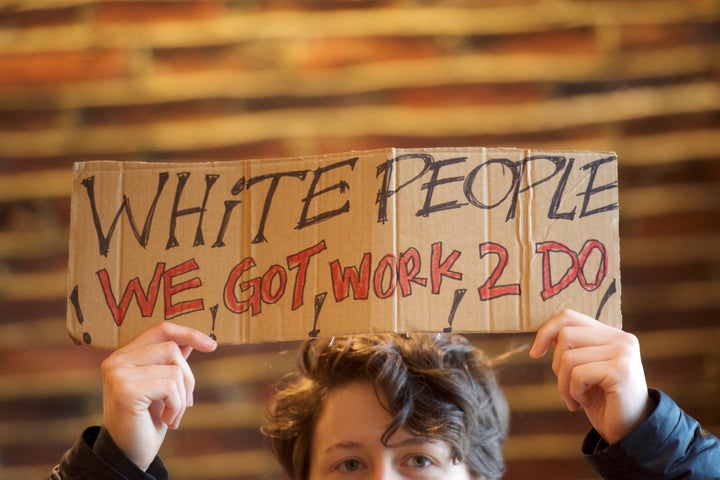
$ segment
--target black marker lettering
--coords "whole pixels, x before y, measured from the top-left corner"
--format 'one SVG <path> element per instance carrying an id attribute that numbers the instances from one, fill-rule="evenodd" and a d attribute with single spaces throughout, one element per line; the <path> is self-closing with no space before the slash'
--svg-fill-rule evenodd
<path id="1" fill-rule="evenodd" d="M 101 224 L 95 199 L 94 184 L 94 176 L 88 177 L 81 182 L 86 189 L 89 199 L 98 241 L 100 254 L 104 256 L 108 256 L 109 246 L 115 228 L 124 209 L 127 213 L 128 219 L 133 233 L 139 244 L 144 248 L 147 246 L 153 217 L 160 195 L 169 176 L 167 172 L 163 172 L 158 174 L 158 184 L 154 198 L 146 216 L 143 228 L 142 233 L 139 232 L 135 222 L 133 212 L 130 206 L 130 200 L 127 196 L 123 195 L 123 202 L 119 208 L 106 234 L 104 234 Z"/>
<path id="2" fill-rule="evenodd" d="M 299 222 L 295 228 L 299 230 L 309 226 L 350 211 L 350 204 L 349 200 L 337 209 L 325 211 L 308 218 L 308 213 L 311 201 L 316 197 L 334 190 L 339 190 L 342 194 L 349 188 L 349 184 L 343 180 L 335 184 L 320 190 L 316 191 L 317 186 L 322 175 L 326 172 L 342 166 L 349 166 L 353 171 L 358 157 L 339 162 L 316 169 L 313 173 L 313 179 L 306 197 L 302 199 L 303 207 Z"/>
<path id="3" fill-rule="evenodd" d="M 242 201 L 238 200 L 228 200 L 224 202 L 225 206 L 225 210 L 215 243 L 214 242 L 213 247 L 225 247 L 224 236 L 226 232 L 232 211 Z M 243 176 L 235 183 L 231 189 L 231 194 L 236 196 L 243 192 L 245 187 L 245 179 Z"/>
<path id="4" fill-rule="evenodd" d="M 548 219 L 558 219 L 573 220 L 576 212 L 576 207 L 573 207 L 572 211 L 566 212 L 558 213 L 558 209 L 560 205 L 566 186 L 569 177 L 575 160 L 574 158 L 570 158 L 563 174 L 553 195 L 548 213 Z"/>
<path id="5" fill-rule="evenodd" d="M 210 191 L 212 187 L 219 177 L 219 175 L 213 175 L 209 174 L 205 175 L 205 180 L 206 186 L 202 206 L 179 210 L 179 205 L 181 196 L 190 174 L 189 172 L 181 172 L 177 174 L 178 178 L 178 184 L 173 204 L 170 222 L 169 237 L 166 246 L 166 250 L 179 246 L 179 243 L 175 235 L 175 230 L 178 217 L 193 214 L 199 214 L 193 246 L 205 245 L 202 232 L 202 222 Z"/>
<path id="6" fill-rule="evenodd" d="M 378 212 L 377 221 L 384 224 L 387 220 L 387 203 L 389 198 L 397 193 L 403 188 L 425 174 L 430 167 L 433 161 L 433 157 L 428 154 L 412 153 L 403 155 L 393 158 L 378 166 L 376 170 L 376 177 L 383 175 L 381 187 L 377 194 L 376 203 L 378 206 Z M 412 178 L 401 184 L 394 190 L 390 188 L 393 180 L 393 166 L 399 162 L 414 159 L 423 161 L 424 166 L 420 172 Z"/>
<path id="7" fill-rule="evenodd" d="M 264 231 L 271 204 L 280 181 L 281 177 L 289 177 L 296 178 L 300 180 L 304 180 L 309 170 L 300 170 L 302 171 L 285 172 L 263 175 L 251 178 L 247 182 L 247 189 L 264 180 L 271 179 L 265 199 L 257 234 L 253 239 L 251 243 L 262 243 L 267 242 Z"/>
<path id="8" fill-rule="evenodd" d="M 432 196 L 437 186 L 462 181 L 464 177 L 461 176 L 449 177 L 438 179 L 439 171 L 441 168 L 458 163 L 464 163 L 467 157 L 461 157 L 431 162 L 429 167 L 432 172 L 430 181 L 423 184 L 421 188 L 427 191 L 422 209 L 416 211 L 416 216 L 428 217 L 433 212 L 459 208 L 467 204 L 454 201 L 450 201 L 432 205 Z"/>
<path id="9" fill-rule="evenodd" d="M 594 185 L 595 178 L 599 167 L 607 163 L 616 161 L 618 159 L 614 156 L 602 158 L 582 166 L 580 170 L 590 170 L 590 174 L 586 191 L 577 195 L 583 197 L 583 203 L 580 215 L 580 218 L 604 212 L 618 209 L 618 203 L 613 203 L 590 210 L 587 209 L 592 195 L 608 190 L 617 188 L 617 180 L 607 184 L 596 187 Z"/>
<path id="10" fill-rule="evenodd" d="M 464 195 L 471 205 L 483 209 L 489 210 L 496 207 L 506 200 L 513 190 L 514 186 L 518 181 L 519 173 L 516 163 L 508 159 L 493 159 L 483 163 L 474 168 L 466 177 L 463 187 Z M 499 164 L 504 167 L 503 173 L 507 167 L 511 172 L 513 177 L 509 188 L 505 193 L 505 195 L 496 202 L 492 204 L 486 204 L 480 201 L 474 193 L 473 188 L 478 174 L 482 168 L 490 167 L 495 164 Z"/>
<path id="11" fill-rule="evenodd" d="M 508 212 L 506 217 L 506 221 L 515 218 L 517 203 L 520 194 L 538 186 L 554 177 L 558 172 L 564 168 L 566 162 L 566 158 L 561 156 L 551 156 L 539 155 L 526 158 L 518 162 L 518 174 L 516 180 L 514 192 Z M 522 179 L 526 170 L 528 165 L 532 162 L 540 160 L 547 160 L 551 162 L 555 165 L 555 170 L 550 174 L 522 188 Z"/>

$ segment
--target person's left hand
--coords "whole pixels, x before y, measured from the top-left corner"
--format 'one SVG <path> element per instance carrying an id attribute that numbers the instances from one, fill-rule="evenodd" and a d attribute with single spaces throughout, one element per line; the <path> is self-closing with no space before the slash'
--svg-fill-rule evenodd
<path id="1" fill-rule="evenodd" d="M 558 379 L 558 389 L 569 410 L 574 412 L 582 408 L 593 426 L 606 442 L 615 443 L 632 431 L 646 418 L 650 403 L 640 352 L 639 343 L 634 335 L 604 324 L 578 312 L 567 310 L 552 318 L 539 329 L 530 352 L 532 358 L 541 358 L 550 347 L 554 345 L 552 368 Z"/>

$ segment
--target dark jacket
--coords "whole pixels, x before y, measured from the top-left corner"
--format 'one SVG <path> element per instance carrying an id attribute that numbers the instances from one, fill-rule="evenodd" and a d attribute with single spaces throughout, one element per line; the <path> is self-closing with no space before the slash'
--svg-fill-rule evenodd
<path id="1" fill-rule="evenodd" d="M 96 426 L 87 428 L 78 439 L 73 447 L 64 454 L 59 465 L 54 468 L 47 480 L 168 480 L 168 472 L 160 459 L 157 456 L 145 473 L 122 453 L 105 429 Z"/>
<path id="2" fill-rule="evenodd" d="M 691 480 L 705 480 L 720 479 L 720 441 L 700 427 L 698 422 L 686 414 L 666 395 L 656 390 L 650 390 L 650 396 L 658 404 L 653 412 L 639 427 L 617 443 L 609 445 L 602 440 L 597 432 L 593 430 L 586 437 L 582 447 L 587 459 L 604 478 L 610 480 L 678 479 Z M 107 432 L 99 427 L 89 427 L 72 447 L 63 457 L 61 462 L 53 471 L 48 480 L 168 480 L 168 473 L 160 459 L 156 458 L 147 472 L 143 472 L 124 456 Z"/>
<path id="3" fill-rule="evenodd" d="M 640 480 L 659 479 L 700 479 L 705 480 L 720 479 L 720 441 L 702 428 L 698 422 L 680 409 L 672 399 L 660 391 L 650 389 L 650 395 L 657 405 L 651 415 L 632 432 L 615 444 L 609 445 L 601 439 L 598 433 L 592 429 L 583 442 L 582 450 L 590 464 L 599 472 L 602 478 L 610 480 L 631 479 Z"/>

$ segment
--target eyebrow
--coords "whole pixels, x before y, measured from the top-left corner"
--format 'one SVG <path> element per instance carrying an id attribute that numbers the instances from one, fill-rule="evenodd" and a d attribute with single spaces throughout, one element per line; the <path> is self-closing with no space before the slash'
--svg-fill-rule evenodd
<path id="1" fill-rule="evenodd" d="M 386 445 L 387 448 L 394 449 L 417 445 L 428 444 L 437 444 L 439 440 L 414 436 L 410 436 L 398 442 L 394 442 Z M 361 448 L 363 444 L 353 441 L 342 441 L 335 443 L 320 451 L 321 455 L 335 449 L 348 449 Z"/>
<path id="2" fill-rule="evenodd" d="M 335 449 L 348 449 L 359 448 L 363 446 L 359 442 L 349 441 L 341 441 L 336 443 L 335 443 L 320 451 L 321 454 L 324 454 Z"/>
<path id="3" fill-rule="evenodd" d="M 392 444 L 385 445 L 389 448 L 400 448 L 408 446 L 420 445 L 429 444 L 436 444 L 439 442 L 433 439 L 415 436 L 410 436 L 406 438 L 397 442 L 393 442 Z"/>

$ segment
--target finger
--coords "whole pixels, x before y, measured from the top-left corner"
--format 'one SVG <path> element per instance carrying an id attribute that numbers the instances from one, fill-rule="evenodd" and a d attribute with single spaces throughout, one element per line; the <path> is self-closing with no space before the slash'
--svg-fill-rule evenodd
<path id="1" fill-rule="evenodd" d="M 180 378 L 183 386 L 182 391 L 184 392 L 187 406 L 192 406 L 194 403 L 194 398 L 195 378 L 191 368 L 187 361 L 187 356 L 191 350 L 190 346 L 181 348 L 175 344 L 169 342 L 165 344 L 168 351 L 168 360 L 167 364 L 178 367 L 181 374 Z M 187 355 L 183 350 L 187 350 Z"/>
<path id="2" fill-rule="evenodd" d="M 600 347 L 614 344 L 619 330 L 599 324 L 591 327 L 566 327 L 558 334 L 553 355 L 552 368 L 557 375 L 565 358 L 574 356 L 570 352 L 577 352 L 589 348 L 585 355 L 591 355 L 592 347 Z M 588 358 L 584 361 L 592 361 L 592 358 Z"/>
<path id="3" fill-rule="evenodd" d="M 195 377 L 187 361 L 187 356 L 192 349 L 189 347 L 178 347 L 174 342 L 166 342 L 162 344 L 152 345 L 147 348 L 153 349 L 153 354 L 159 361 L 153 363 L 177 367 L 179 371 L 178 381 L 181 382 L 183 388 L 181 390 L 184 394 L 188 406 L 192 406 L 194 402 L 193 394 L 195 386 Z"/>
<path id="4" fill-rule="evenodd" d="M 609 361 L 582 364 L 576 367 L 572 372 L 568 388 L 568 393 L 571 398 L 581 406 L 588 407 L 591 405 L 593 397 L 591 391 L 598 388 L 602 390 L 603 386 L 613 381 L 612 376 L 614 371 L 613 366 Z"/>
<path id="5" fill-rule="evenodd" d="M 560 333 L 566 326 L 592 326 L 600 323 L 588 316 L 572 310 L 565 310 L 553 317 L 540 328 L 537 333 L 532 347 L 529 353 L 532 358 L 539 358 L 543 356 L 551 346 L 555 344 Z"/>
<path id="6" fill-rule="evenodd" d="M 185 376 L 181 368 L 176 365 L 154 365 L 136 368 L 130 368 L 118 371 L 117 374 L 123 377 L 123 394 L 128 396 L 137 395 L 137 392 L 142 392 L 137 401 L 141 402 L 137 410 L 147 409 L 152 411 L 153 404 L 161 405 L 160 410 L 156 412 L 165 424 L 172 428 L 176 428 L 188 405 L 188 396 L 186 388 Z"/>
<path id="7" fill-rule="evenodd" d="M 143 382 L 138 382 L 138 387 L 145 388 L 149 399 L 153 398 L 148 408 L 153 418 L 159 419 L 170 428 L 177 429 L 188 405 L 184 400 L 185 396 L 182 390 L 181 384 L 166 377 L 165 379 L 149 379 Z"/>
<path id="8" fill-rule="evenodd" d="M 129 382 L 147 378 L 154 374 L 161 378 L 163 372 L 171 371 L 178 374 L 178 381 L 182 382 L 185 399 L 188 405 L 193 406 L 193 392 L 195 388 L 195 378 L 182 350 L 174 342 L 166 342 L 161 344 L 146 345 L 127 352 L 116 352 L 105 360 L 101 365 L 103 378 L 107 378 L 109 382 Z M 161 368 L 163 367 L 171 367 L 170 370 Z"/>
<path id="9" fill-rule="evenodd" d="M 173 389 L 182 395 L 184 402 L 187 397 L 185 374 L 181 367 L 174 365 L 150 365 L 141 367 L 130 367 L 116 370 L 112 373 L 114 381 L 110 382 L 111 388 L 118 390 L 119 398 L 135 398 L 139 401 L 146 403 L 163 399 L 165 390 L 160 387 L 170 386 L 170 382 L 176 384 Z M 153 386 L 148 391 L 140 387 L 149 385 Z M 155 381 L 157 386 L 150 383 Z"/>
<path id="10" fill-rule="evenodd" d="M 114 423 L 114 419 L 125 417 L 135 417 L 142 416 L 147 413 L 156 421 L 161 421 L 168 425 L 178 425 L 187 405 L 185 388 L 179 368 L 175 366 L 150 366 L 138 368 L 118 369 L 109 374 L 109 381 L 104 384 L 104 423 Z"/>
<path id="11" fill-rule="evenodd" d="M 183 356 L 186 360 L 188 359 L 193 350 L 193 348 L 188 346 L 181 346 L 180 348 Z"/>
<path id="12" fill-rule="evenodd" d="M 556 373 L 558 380 L 558 390 L 560 394 L 565 401 L 571 411 L 575 411 L 580 406 L 586 406 L 586 398 L 583 393 L 588 387 L 587 382 L 594 379 L 581 376 L 583 367 L 587 365 L 595 364 L 609 361 L 613 359 L 615 350 L 612 346 L 595 346 L 577 349 L 566 350 L 559 361 Z M 581 381 L 583 385 L 579 386 L 573 382 Z M 575 395 L 578 392 L 582 393 L 579 397 Z"/>
<path id="13" fill-rule="evenodd" d="M 205 352 L 210 352 L 216 349 L 217 343 L 208 335 L 198 330 L 168 321 L 167 320 L 144 332 L 125 346 L 120 349 L 122 351 L 128 351 L 141 346 L 170 341 L 184 347 L 190 347 Z"/>
<path id="14" fill-rule="evenodd" d="M 172 341 L 165 341 L 167 342 L 145 345 L 140 345 L 128 350 L 117 351 L 102 364 L 103 372 L 107 372 L 117 368 L 123 368 L 131 366 L 138 367 L 154 365 L 174 365 L 181 369 L 186 392 L 188 405 L 192 406 L 194 402 L 193 395 L 195 384 L 195 379 L 191 369 L 187 361 L 187 358 L 192 350 L 192 346 L 180 347 Z"/>

